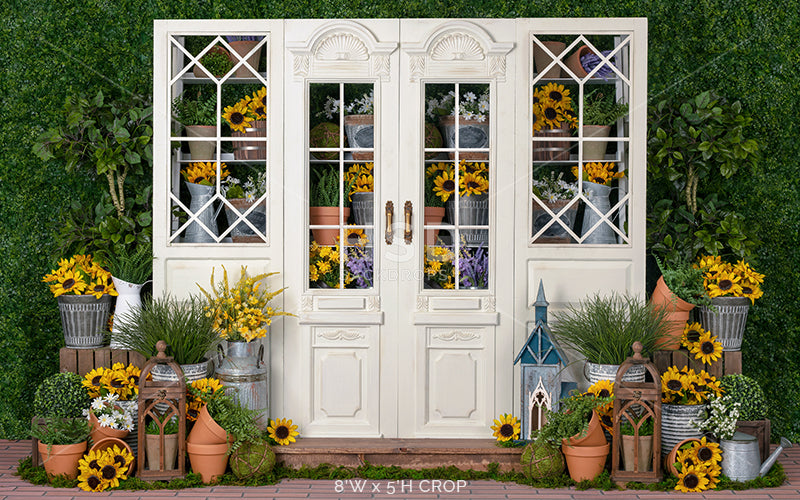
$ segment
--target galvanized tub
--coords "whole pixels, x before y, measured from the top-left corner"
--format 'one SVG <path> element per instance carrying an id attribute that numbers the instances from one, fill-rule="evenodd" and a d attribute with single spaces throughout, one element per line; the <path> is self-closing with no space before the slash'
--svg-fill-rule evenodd
<path id="1" fill-rule="evenodd" d="M 256 341 L 250 342 L 235 342 L 227 341 L 227 354 L 223 349 L 222 345 L 218 345 L 218 366 L 215 374 L 225 387 L 232 387 L 236 389 L 233 394 L 242 406 L 260 413 L 257 420 L 260 427 L 266 429 L 268 422 L 268 412 L 269 408 L 268 397 L 268 363 L 264 359 L 265 346 Z"/>
<path id="2" fill-rule="evenodd" d="M 730 440 L 720 439 L 720 447 L 722 451 L 722 458 L 721 465 L 723 474 L 732 480 L 742 482 L 754 479 L 759 476 L 761 464 L 758 442 L 757 438 L 751 435 L 743 433 L 737 431 Z"/>
<path id="3" fill-rule="evenodd" d="M 666 455 L 679 443 L 684 440 L 690 438 L 701 438 L 702 434 L 699 429 L 693 424 L 698 424 L 704 420 L 704 415 L 707 405 L 690 405 L 662 404 L 661 439 L 661 452 Z"/>
<path id="4" fill-rule="evenodd" d="M 107 328 L 111 305 L 111 296 L 105 294 L 99 299 L 92 295 L 62 295 L 57 297 L 66 347 L 78 349 L 89 349 L 103 346 L 104 332 Z"/>
<path id="5" fill-rule="evenodd" d="M 723 351 L 740 351 L 750 303 L 750 299 L 746 297 L 716 297 L 711 299 L 711 307 L 703 306 L 699 309 L 700 315 L 700 321 L 704 330 L 709 331 L 719 340 L 723 347 Z"/>
<path id="6" fill-rule="evenodd" d="M 186 382 L 187 387 L 193 382 L 205 378 L 209 375 L 209 361 L 207 359 L 199 363 L 191 364 L 184 364 L 180 365 Z M 169 365 L 158 363 L 151 367 L 152 378 L 154 381 L 175 382 L 178 380 L 178 376 Z M 163 414 L 168 408 L 167 403 L 156 403 L 155 408 Z"/>
<path id="7" fill-rule="evenodd" d="M 615 381 L 618 369 L 620 365 L 603 364 L 599 364 L 591 362 L 587 362 L 584 369 L 586 378 L 592 385 L 601 380 Z M 628 382 L 644 382 L 646 369 L 643 365 L 632 365 L 623 376 L 622 380 Z"/>

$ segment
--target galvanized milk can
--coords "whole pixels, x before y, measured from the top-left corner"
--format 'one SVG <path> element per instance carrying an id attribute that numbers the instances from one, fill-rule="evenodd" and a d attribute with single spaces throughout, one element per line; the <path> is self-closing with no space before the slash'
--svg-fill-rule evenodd
<path id="1" fill-rule="evenodd" d="M 235 342 L 227 341 L 227 354 L 223 350 L 222 345 L 218 345 L 218 367 L 216 371 L 217 378 L 222 382 L 223 386 L 235 388 L 233 395 L 243 407 L 261 412 L 257 422 L 262 429 L 266 429 L 268 422 L 269 402 L 268 404 L 269 362 L 264 360 L 265 346 L 258 341 L 248 342 Z M 268 338 L 263 341 L 268 342 Z"/>

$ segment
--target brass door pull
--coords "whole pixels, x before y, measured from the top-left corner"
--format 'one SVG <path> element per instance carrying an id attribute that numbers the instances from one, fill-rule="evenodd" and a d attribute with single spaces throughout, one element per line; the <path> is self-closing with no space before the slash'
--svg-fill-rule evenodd
<path id="1" fill-rule="evenodd" d="M 405 224 L 404 239 L 406 244 L 412 244 L 412 211 L 413 209 L 411 201 L 406 201 L 404 206 Z"/>
<path id="2" fill-rule="evenodd" d="M 391 245 L 393 241 L 393 230 L 392 228 L 394 211 L 393 202 L 391 201 L 387 201 L 385 207 L 386 228 L 385 231 L 385 240 L 387 245 Z"/>

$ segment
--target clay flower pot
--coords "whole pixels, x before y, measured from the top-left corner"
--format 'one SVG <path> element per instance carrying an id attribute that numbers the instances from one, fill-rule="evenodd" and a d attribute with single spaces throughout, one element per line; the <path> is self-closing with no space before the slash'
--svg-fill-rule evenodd
<path id="1" fill-rule="evenodd" d="M 87 445 L 87 441 L 69 445 L 53 445 L 49 446 L 41 442 L 38 443 L 38 450 L 43 462 L 44 467 L 48 475 L 64 475 L 70 479 L 77 478 L 79 470 L 78 468 L 79 462 L 86 451 Z"/>
<path id="2" fill-rule="evenodd" d="M 635 453 L 634 446 L 637 437 L 630 435 L 622 435 L 622 452 L 624 467 L 624 471 L 634 471 L 634 464 L 638 462 L 638 468 L 637 472 L 645 472 L 652 469 L 652 454 L 653 436 L 638 436 L 638 460 L 634 457 Z"/>
<path id="3" fill-rule="evenodd" d="M 428 207 L 427 205 L 424 209 L 424 225 L 439 225 L 441 224 L 445 214 L 445 207 Z M 425 245 L 431 246 L 436 244 L 439 232 L 439 229 L 425 229 Z"/>
<path id="4" fill-rule="evenodd" d="M 147 465 L 149 470 L 161 470 L 160 463 L 161 450 L 160 435 L 147 434 L 146 437 L 146 449 Z M 168 434 L 164 436 L 164 470 L 174 470 L 176 462 L 178 443 L 178 434 Z"/>
<path id="5" fill-rule="evenodd" d="M 339 225 L 339 207 L 309 207 L 309 216 L 311 225 Z M 320 228 L 311 230 L 314 239 L 318 245 L 331 246 L 336 244 L 336 239 L 339 235 L 339 228 Z M 350 215 L 350 207 L 343 207 L 343 221 L 346 222 Z"/>
<path id="6" fill-rule="evenodd" d="M 207 408 L 204 404 L 200 411 L 197 420 L 187 438 L 187 445 L 189 442 L 200 445 L 225 444 L 228 438 L 225 430 L 215 422 L 208 412 Z"/>
<path id="7" fill-rule="evenodd" d="M 228 459 L 227 451 L 228 449 L 228 444 L 224 442 L 221 444 L 199 444 L 186 441 L 186 448 L 189 456 L 191 467 L 194 472 L 200 474 L 204 483 L 209 483 L 218 477 L 224 474 L 227 467 Z"/>
<path id="8" fill-rule="evenodd" d="M 129 467 L 127 474 L 130 476 L 134 475 L 136 468 L 136 453 L 127 442 L 120 438 L 108 437 L 96 442 L 91 446 L 90 451 L 101 452 L 116 445 L 120 450 L 127 450 L 134 458 Z"/>
<path id="9" fill-rule="evenodd" d="M 99 442 L 107 438 L 116 438 L 121 440 L 129 434 L 129 430 L 123 430 L 113 429 L 109 427 L 102 427 L 99 421 L 95 415 L 91 414 L 89 419 L 92 425 L 92 429 L 90 434 L 91 442 L 94 444 Z"/>
<path id="10" fill-rule="evenodd" d="M 583 67 L 580 60 L 581 57 L 589 53 L 594 53 L 587 45 L 582 45 L 567 59 L 566 64 L 569 69 L 580 79 L 584 78 L 589 74 Z"/>
<path id="11" fill-rule="evenodd" d="M 568 445 L 566 440 L 562 440 L 562 451 L 565 457 L 568 470 L 570 476 L 574 481 L 579 482 L 585 480 L 592 480 L 598 476 L 604 468 L 610 448 L 610 444 L 606 444 L 597 446 L 572 446 Z"/>
<path id="12" fill-rule="evenodd" d="M 592 415 L 586 434 L 581 437 L 579 434 L 567 439 L 563 440 L 563 443 L 568 446 L 574 447 L 597 446 L 608 445 L 607 441 L 601 425 L 599 416 L 596 411 L 593 411 Z"/>
<path id="13" fill-rule="evenodd" d="M 660 349 L 675 350 L 680 348 L 680 341 L 691 310 L 696 306 L 687 302 L 674 295 L 666 285 L 662 275 L 658 280 L 650 300 L 656 307 L 667 310 L 667 319 L 669 326 L 665 334 L 664 343 Z"/>
<path id="14" fill-rule="evenodd" d="M 688 438 L 681 441 L 674 446 L 669 453 L 666 460 L 666 465 L 670 473 L 676 476 L 678 475 L 678 471 L 675 467 L 675 463 L 677 459 L 677 454 L 680 448 L 686 444 L 693 442 L 701 442 L 701 440 L 697 438 Z"/>

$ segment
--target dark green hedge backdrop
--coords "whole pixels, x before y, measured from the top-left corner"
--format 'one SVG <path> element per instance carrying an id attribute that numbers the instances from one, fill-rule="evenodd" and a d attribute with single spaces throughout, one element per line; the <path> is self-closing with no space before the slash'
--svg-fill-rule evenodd
<path id="1" fill-rule="evenodd" d="M 0 101 L 3 105 L 0 132 L 0 256 L 0 437 L 25 438 L 34 390 L 40 380 L 58 370 L 58 350 L 63 343 L 56 303 L 40 279 L 54 264 L 60 215 L 74 199 L 94 207 L 101 188 L 90 176 L 68 176 L 58 160 L 44 164 L 31 153 L 32 141 L 55 120 L 66 95 L 83 91 L 152 93 L 152 20 L 161 18 L 498 17 L 612 17 L 643 16 L 649 18 L 649 94 L 652 101 L 671 95 L 693 95 L 708 88 L 731 99 L 740 99 L 755 119 L 749 133 L 761 142 L 764 156 L 755 171 L 739 174 L 727 187 L 730 197 L 764 241 L 754 264 L 767 275 L 763 298 L 752 308 L 743 348 L 745 373 L 758 379 L 768 394 L 774 436 L 784 435 L 800 441 L 800 312 L 795 299 L 800 295 L 800 231 L 798 118 L 800 114 L 800 21 L 791 1 L 735 0 L 581 0 L 459 0 L 447 2 L 422 0 L 357 2 L 338 0 L 297 0 L 290 2 L 244 0 L 64 0 L 57 2 L 4 1 L 0 29 Z"/>

